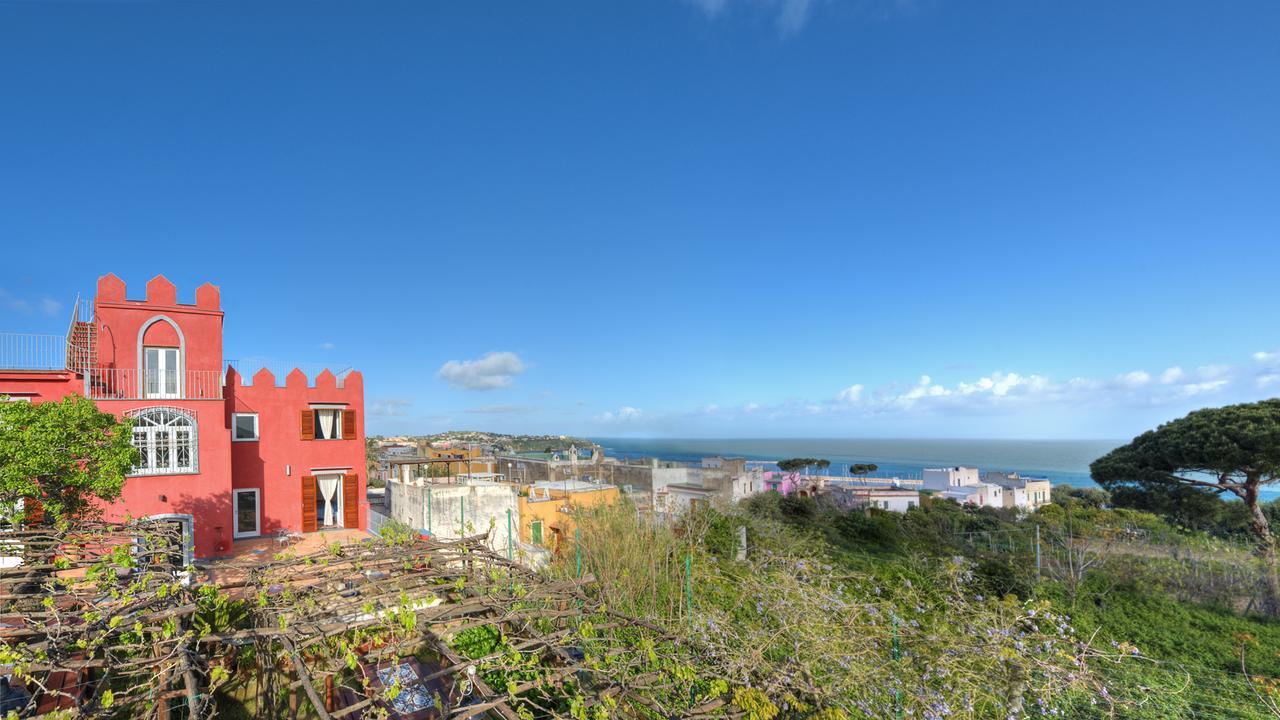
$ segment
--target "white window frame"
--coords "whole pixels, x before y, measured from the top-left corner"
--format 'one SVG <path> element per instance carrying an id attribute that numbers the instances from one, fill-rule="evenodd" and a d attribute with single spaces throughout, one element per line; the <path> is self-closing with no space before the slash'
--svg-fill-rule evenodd
<path id="1" fill-rule="evenodd" d="M 142 346 L 143 364 L 143 397 L 147 399 L 175 399 L 182 397 L 182 348 L 159 346 Z M 150 390 L 150 380 L 152 373 L 158 373 L 156 385 L 158 389 L 154 391 Z M 156 354 L 157 364 L 154 368 L 148 362 L 148 356 L 153 350 Z"/>
<path id="2" fill-rule="evenodd" d="M 126 411 L 125 415 L 136 420 L 131 439 L 135 447 L 144 450 L 143 465 L 134 468 L 129 472 L 129 476 L 143 476 L 195 474 L 199 473 L 198 452 L 198 426 L 193 412 L 181 408 L 162 406 L 151 406 Z M 186 467 L 176 464 L 180 445 L 179 438 L 185 429 L 187 436 L 189 463 Z M 150 420 L 149 415 L 167 413 L 174 416 L 162 424 Z M 156 463 L 162 447 L 167 453 L 167 462 L 163 465 Z M 141 438 L 145 447 L 138 445 Z"/>
<path id="3" fill-rule="evenodd" d="M 240 539 L 261 536 L 261 493 L 259 488 L 237 488 L 232 490 L 233 500 L 233 539 Z M 255 509 L 255 524 L 252 532 L 244 532 L 239 529 L 239 500 L 237 496 L 242 493 L 253 493 Z"/>
<path id="4" fill-rule="evenodd" d="M 260 440 L 260 426 L 258 413 L 232 413 L 232 438 L 233 442 L 255 442 Z M 243 438 L 237 437 L 238 428 L 236 420 L 242 417 L 253 417 L 253 436 L 249 438 Z"/>

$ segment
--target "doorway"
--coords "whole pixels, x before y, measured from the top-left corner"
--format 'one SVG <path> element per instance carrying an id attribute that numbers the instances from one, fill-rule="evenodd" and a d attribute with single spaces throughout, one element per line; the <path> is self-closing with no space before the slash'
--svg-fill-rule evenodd
<path id="1" fill-rule="evenodd" d="M 194 562 L 194 517 L 189 514 L 162 514 L 150 516 L 146 519 L 166 521 L 173 524 L 176 534 L 169 545 L 159 548 L 149 547 L 139 544 L 137 551 L 142 553 L 139 564 L 145 566 L 158 561 L 165 562 L 179 570 L 178 575 L 184 578 L 186 574 L 184 568 Z"/>
<path id="2" fill-rule="evenodd" d="M 234 527 L 233 538 L 237 539 L 260 536 L 260 489 L 233 489 L 233 497 Z"/>
<path id="3" fill-rule="evenodd" d="M 317 529 L 343 528 L 344 524 L 344 487 L 345 477 L 342 473 L 316 474 L 315 513 Z"/>

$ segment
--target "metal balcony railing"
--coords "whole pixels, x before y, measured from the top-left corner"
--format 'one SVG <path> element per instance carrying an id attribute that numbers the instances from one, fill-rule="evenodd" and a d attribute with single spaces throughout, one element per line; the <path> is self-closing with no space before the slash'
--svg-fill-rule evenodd
<path id="1" fill-rule="evenodd" d="M 202 370 L 180 372 L 168 370 L 117 368 L 93 368 L 86 375 L 86 392 L 89 397 L 95 399 L 223 399 L 223 379 L 220 371 Z"/>
<path id="2" fill-rule="evenodd" d="M 78 348 L 73 348 L 68 342 L 66 336 L 46 334 L 0 333 L 0 369 L 25 370 L 63 370 L 67 368 L 68 360 L 73 354 L 77 356 L 82 354 Z"/>

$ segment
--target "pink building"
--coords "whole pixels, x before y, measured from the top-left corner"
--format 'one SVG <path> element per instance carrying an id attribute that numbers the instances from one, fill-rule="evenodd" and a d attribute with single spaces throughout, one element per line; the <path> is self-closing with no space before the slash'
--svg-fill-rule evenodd
<path id="1" fill-rule="evenodd" d="M 777 492 L 785 496 L 788 496 L 795 492 L 799 473 L 787 473 L 776 471 L 767 471 L 763 473 L 763 490 Z"/>
<path id="2" fill-rule="evenodd" d="M 107 518 L 156 517 L 172 519 L 188 532 L 187 557 L 209 557 L 229 552 L 234 541 L 280 530 L 310 532 L 334 527 L 367 528 L 362 376 L 353 371 L 337 376 L 326 370 L 310 381 L 300 370 L 278 379 L 265 370 L 246 379 L 224 366 L 220 293 L 212 283 L 196 288 L 193 303 L 178 303 L 176 287 L 161 275 L 147 283 L 145 299 L 127 299 L 125 282 L 110 274 L 99 279 L 95 301 L 77 304 L 67 336 L 10 336 L 0 338 L 0 393 L 18 401 L 46 402 L 77 393 L 93 399 L 100 408 L 134 420 L 133 441 L 143 457 L 124 486 L 122 497 L 106 509 Z"/>

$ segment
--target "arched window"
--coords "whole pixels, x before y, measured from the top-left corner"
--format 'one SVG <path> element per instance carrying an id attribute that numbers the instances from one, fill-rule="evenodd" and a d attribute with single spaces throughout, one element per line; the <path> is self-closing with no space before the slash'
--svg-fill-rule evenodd
<path id="1" fill-rule="evenodd" d="M 130 411 L 125 414 L 134 419 L 132 443 L 139 450 L 141 457 L 139 464 L 132 471 L 132 475 L 160 475 L 190 473 L 198 472 L 196 419 L 187 411 L 171 407 L 151 407 Z"/>

